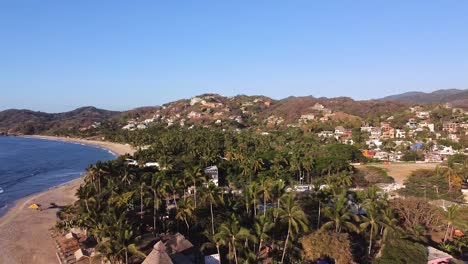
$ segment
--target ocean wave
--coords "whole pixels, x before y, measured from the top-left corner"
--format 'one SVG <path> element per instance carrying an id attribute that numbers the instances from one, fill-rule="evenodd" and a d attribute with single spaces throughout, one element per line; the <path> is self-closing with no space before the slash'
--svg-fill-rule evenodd
<path id="1" fill-rule="evenodd" d="M 0 194 L 4 192 L 4 189 L 0 187 Z"/>

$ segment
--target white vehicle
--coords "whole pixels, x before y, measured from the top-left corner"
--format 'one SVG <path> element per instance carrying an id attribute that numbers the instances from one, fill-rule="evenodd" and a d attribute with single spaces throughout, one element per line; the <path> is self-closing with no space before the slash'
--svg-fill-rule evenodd
<path id="1" fill-rule="evenodd" d="M 138 166 L 138 162 L 136 160 L 130 159 L 126 159 L 128 165 Z"/>

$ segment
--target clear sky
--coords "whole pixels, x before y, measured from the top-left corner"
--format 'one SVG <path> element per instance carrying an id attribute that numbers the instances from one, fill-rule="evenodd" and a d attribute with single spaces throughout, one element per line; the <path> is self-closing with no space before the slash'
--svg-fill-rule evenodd
<path id="1" fill-rule="evenodd" d="M 0 6 L 0 109 L 23 108 L 53 112 L 64 111 L 87 105 L 116 110 L 124 110 L 139 106 L 155 105 L 208 92 L 226 95 L 249 94 L 262 94 L 278 99 L 292 95 L 335 96 L 350 96 L 356 99 L 369 99 L 412 90 L 429 91 L 445 88 L 468 89 L 468 0 L 385 1 L 327 0 L 281 1 L 269 0 L 203 1 L 120 1 L 116 0 L 68 1 L 30 1 L 2 0 Z"/>

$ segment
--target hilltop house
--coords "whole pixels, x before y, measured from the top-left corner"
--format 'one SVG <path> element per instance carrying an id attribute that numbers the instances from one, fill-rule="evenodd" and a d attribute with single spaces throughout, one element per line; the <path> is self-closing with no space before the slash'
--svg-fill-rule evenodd
<path id="1" fill-rule="evenodd" d="M 318 111 L 324 110 L 322 109 L 326 108 L 321 104 L 317 103 L 311 108 Z"/>
<path id="2" fill-rule="evenodd" d="M 336 128 L 335 126 L 335 130 L 334 134 L 337 136 L 340 136 L 344 134 L 345 134 L 346 131 L 344 127 L 342 126 L 337 126 Z"/>
<path id="3" fill-rule="evenodd" d="M 402 129 L 396 129 L 395 132 L 395 138 L 403 139 L 406 138 L 406 131 Z"/>
<path id="4" fill-rule="evenodd" d="M 370 139 L 380 139 L 381 133 L 381 128 L 372 128 L 370 136 Z"/>
<path id="5" fill-rule="evenodd" d="M 301 122 L 306 123 L 307 121 L 314 120 L 315 116 L 316 115 L 310 114 L 304 114 L 299 118 L 299 122 Z"/>
<path id="6" fill-rule="evenodd" d="M 427 128 L 430 132 L 434 132 L 435 131 L 435 127 L 433 123 L 429 123 L 425 121 L 421 122 L 420 122 L 418 126 L 420 128 Z"/>
<path id="7" fill-rule="evenodd" d="M 414 129 L 418 127 L 419 123 L 415 120 L 417 119 L 411 118 L 410 118 L 406 124 L 410 129 Z"/>
<path id="8" fill-rule="evenodd" d="M 416 116 L 420 119 L 426 119 L 430 117 L 430 111 L 418 111 L 417 113 L 416 111 Z"/>
<path id="9" fill-rule="evenodd" d="M 332 137 L 334 136 L 334 132 L 332 131 L 320 131 L 322 132 L 318 133 L 318 136 L 321 137 Z"/>
<path id="10" fill-rule="evenodd" d="M 381 125 L 381 139 L 385 140 L 388 139 L 393 139 L 395 136 L 395 130 L 394 128 L 390 126 L 390 124 L 386 122 L 382 122 Z"/>
<path id="11" fill-rule="evenodd" d="M 443 121 L 443 129 L 441 130 L 449 132 L 450 133 L 456 133 L 459 127 L 459 124 L 454 122 L 449 121 L 445 121 L 444 123 Z"/>

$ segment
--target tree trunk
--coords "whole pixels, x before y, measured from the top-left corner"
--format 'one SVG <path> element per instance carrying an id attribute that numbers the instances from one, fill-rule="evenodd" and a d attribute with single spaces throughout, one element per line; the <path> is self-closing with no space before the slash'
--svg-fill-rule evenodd
<path id="1" fill-rule="evenodd" d="M 288 226 L 288 231 L 286 239 L 284 245 L 281 261 L 281 264 L 284 263 L 285 254 L 286 254 L 287 245 L 289 238 L 290 234 L 291 226 L 290 220 Z"/>
<path id="2" fill-rule="evenodd" d="M 153 205 L 153 233 L 156 234 L 156 193 L 157 192 L 153 191 L 154 198 Z"/>
<path id="3" fill-rule="evenodd" d="M 445 233 L 443 242 L 444 240 L 444 243 L 447 239 L 448 234 L 450 226 L 450 224 L 447 224 L 446 232 Z"/>
<path id="4" fill-rule="evenodd" d="M 277 209 L 275 213 L 274 222 L 276 224 L 277 219 L 279 215 L 279 208 L 280 204 L 280 200 L 278 197 L 277 202 Z"/>
<path id="5" fill-rule="evenodd" d="M 258 254 L 257 255 L 259 256 L 261 251 L 263 240 L 264 239 L 260 239 L 259 241 Z"/>
<path id="6" fill-rule="evenodd" d="M 235 261 L 236 264 L 238 264 L 237 253 L 236 252 L 235 241 L 233 241 L 233 249 Z"/>
<path id="7" fill-rule="evenodd" d="M 184 217 L 184 219 L 187 229 L 188 238 L 190 238 L 190 227 L 186 217 Z"/>
<path id="8" fill-rule="evenodd" d="M 370 242 L 368 252 L 369 256 L 371 254 L 372 244 L 373 227 L 371 224 L 370 238 Z"/>
<path id="9" fill-rule="evenodd" d="M 213 205 L 211 199 L 210 202 L 210 206 L 211 218 L 212 234 L 213 235 L 215 234 L 214 225 L 214 220 L 213 209 Z"/>
<path id="10" fill-rule="evenodd" d="M 140 218 L 143 219 L 143 187 L 141 184 L 140 197 Z"/>
<path id="11" fill-rule="evenodd" d="M 321 210 L 321 202 L 319 201 L 318 215 L 317 222 L 317 229 L 319 229 L 320 225 Z"/>
<path id="12" fill-rule="evenodd" d="M 176 209 L 178 209 L 178 205 L 176 201 L 176 195 L 177 194 L 173 193 L 173 201 L 175 205 Z"/>
<path id="13" fill-rule="evenodd" d="M 221 264 L 221 259 L 220 248 L 218 243 L 216 243 L 217 252 L 220 259 L 219 260 L 219 264 Z"/>
<path id="14" fill-rule="evenodd" d="M 194 204 L 195 210 L 197 207 L 197 191 L 196 186 L 194 181 Z"/>
<path id="15" fill-rule="evenodd" d="M 253 201 L 254 211 L 254 215 L 256 218 L 257 213 L 256 206 L 256 201 L 255 196 Z"/>
<path id="16" fill-rule="evenodd" d="M 263 212 L 265 218 L 266 216 L 266 196 L 264 192 L 264 196 L 263 194 L 264 198 Z"/>

